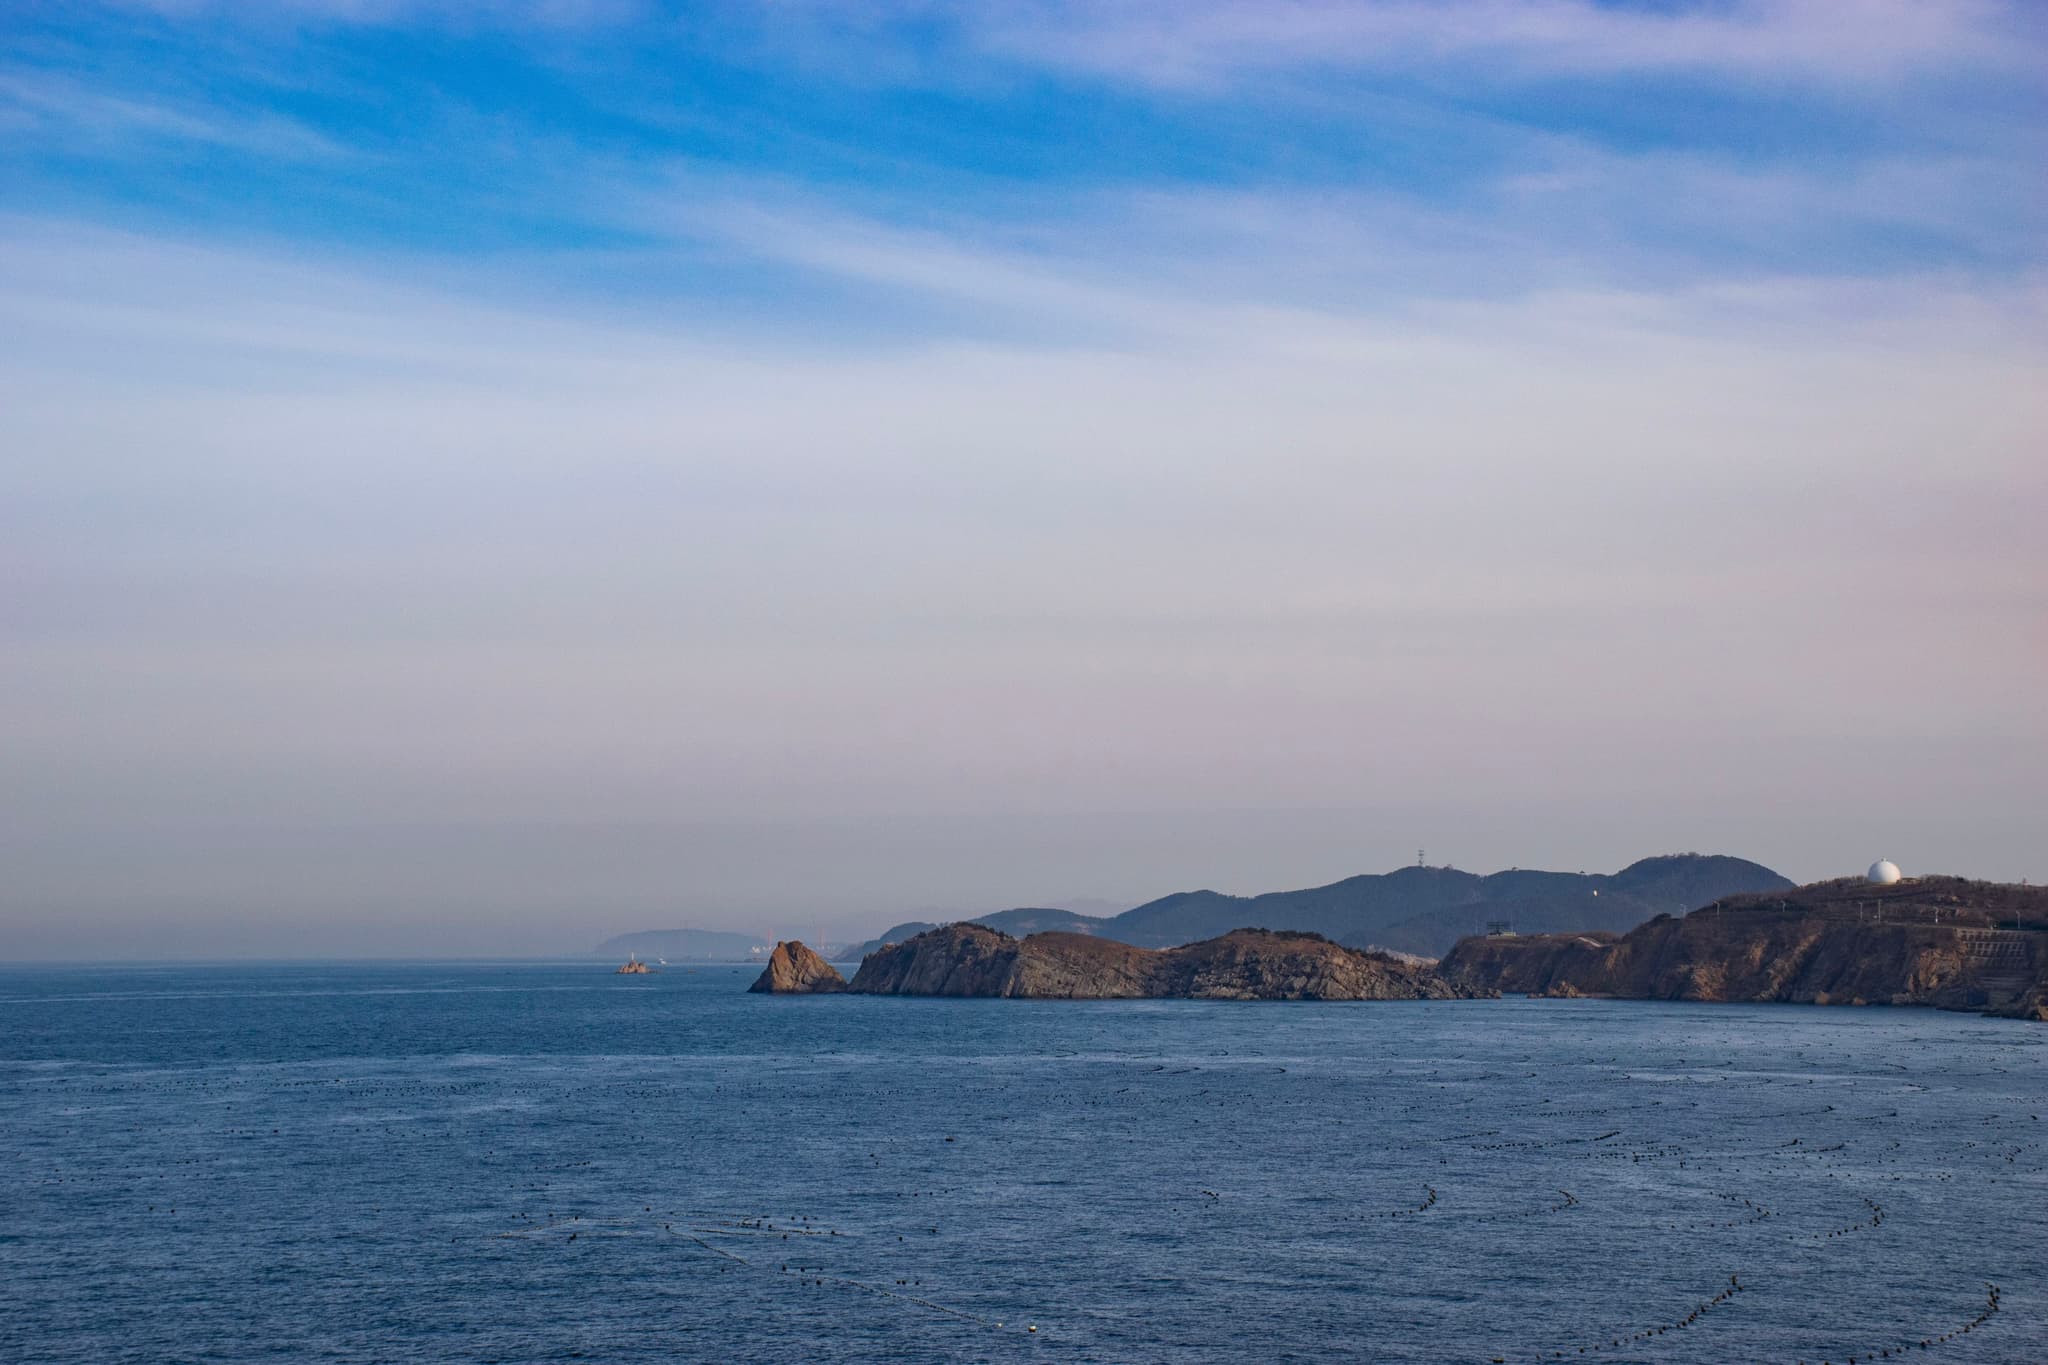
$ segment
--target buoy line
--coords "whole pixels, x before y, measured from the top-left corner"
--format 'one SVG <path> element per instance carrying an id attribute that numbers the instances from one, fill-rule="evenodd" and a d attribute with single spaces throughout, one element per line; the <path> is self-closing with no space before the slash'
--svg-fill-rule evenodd
<path id="1" fill-rule="evenodd" d="M 1772 1210 L 1746 1197 L 1707 1189 L 1706 1194 L 1732 1204 L 1740 1204 L 1748 1210 L 1747 1214 L 1730 1221 L 1708 1221 L 1669 1225 L 1671 1230 L 1690 1231 L 1721 1229 L 1731 1229 L 1760 1222 L 1772 1216 Z"/>
<path id="2" fill-rule="evenodd" d="M 1859 1222 L 1824 1232 L 1809 1234 L 1805 1240 L 1820 1241 L 1845 1236 L 1863 1230 L 1875 1229 L 1884 1222 L 1885 1212 L 1882 1205 L 1865 1196 L 1862 1201 L 1871 1212 L 1871 1217 Z"/>
<path id="3" fill-rule="evenodd" d="M 1520 1140 L 1489 1144 L 1477 1144 L 1472 1148 L 1476 1151 L 1527 1150 L 1563 1146 L 1582 1145 L 1603 1142 L 1620 1135 L 1622 1130 L 1612 1130 L 1594 1137 L 1559 1138 Z"/>
<path id="4" fill-rule="evenodd" d="M 1606 1341 L 1577 1346 L 1573 1349 L 1559 1349 L 1531 1358 L 1537 1362 L 1571 1359 L 1617 1349 L 1690 1327 L 1711 1311 L 1724 1305 L 1746 1289 L 1737 1276 L 1730 1274 L 1728 1285 L 1709 1299 L 1701 1302 L 1687 1314 L 1672 1321 L 1643 1328 L 1623 1336 L 1616 1336 Z M 1494 1365 L 1505 1365 L 1507 1356 L 1493 1356 Z"/>
<path id="5" fill-rule="evenodd" d="M 1556 1108 L 1539 1103 L 1514 1106 L 1501 1111 L 1505 1114 L 1550 1117 L 1602 1117 L 1616 1113 L 1632 1112 L 1669 1107 L 1662 1100 L 1647 1103 L 1630 1105 L 1620 1104 L 1596 1107 L 1576 1108 Z"/>
<path id="6" fill-rule="evenodd" d="M 1436 1186 L 1425 1184 L 1426 1197 L 1418 1205 L 1391 1210 L 1376 1211 L 1355 1216 L 1357 1221 L 1413 1217 L 1426 1212 L 1438 1202 L 1439 1194 Z"/>
<path id="7" fill-rule="evenodd" d="M 1449 1143 L 1467 1142 L 1477 1138 L 1500 1136 L 1502 1130 L 1495 1128 L 1452 1135 L 1433 1136 L 1411 1139 L 1397 1144 L 1397 1149 L 1403 1151 L 1414 1151 L 1438 1146 Z"/>
<path id="8" fill-rule="evenodd" d="M 1538 1208 L 1478 1215 L 1466 1221 L 1478 1223 L 1517 1221 L 1560 1213 L 1580 1204 L 1580 1200 L 1571 1191 L 1560 1188 L 1555 1191 L 1562 1196 L 1564 1201 Z"/>
<path id="9" fill-rule="evenodd" d="M 1902 1357 L 1915 1350 L 1926 1351 L 1941 1346 L 1984 1326 L 2001 1310 L 2001 1291 L 1995 1283 L 1986 1282 L 1986 1298 L 1984 1308 L 1967 1322 L 1944 1333 L 1907 1344 L 1858 1352 L 1844 1357 L 1849 1365 L 1862 1365 L 1866 1362 Z M 1833 1356 L 1822 1360 L 1818 1365 L 1833 1365 Z M 1802 1357 L 1797 1365 L 1812 1365 Z"/>
<path id="10" fill-rule="evenodd" d="M 671 1235 L 690 1241 L 720 1257 L 751 1267 L 752 1263 L 743 1257 L 707 1242 L 701 1237 L 689 1232 L 677 1233 L 670 1229 Z"/>

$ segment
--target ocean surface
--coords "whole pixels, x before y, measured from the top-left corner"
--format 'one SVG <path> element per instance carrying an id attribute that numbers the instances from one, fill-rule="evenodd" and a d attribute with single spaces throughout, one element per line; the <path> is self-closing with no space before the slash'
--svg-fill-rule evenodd
<path id="1" fill-rule="evenodd" d="M 485 1361 L 1651 1361 L 2048 1361 L 2048 1027 L 1924 1011 L 1518 1000 L 1318 1005 L 1169 1002 L 1075 1003 L 748 996 L 751 970 L 707 968 L 619 978 L 600 966 L 479 963 L 0 969 L 0 1362 Z"/>

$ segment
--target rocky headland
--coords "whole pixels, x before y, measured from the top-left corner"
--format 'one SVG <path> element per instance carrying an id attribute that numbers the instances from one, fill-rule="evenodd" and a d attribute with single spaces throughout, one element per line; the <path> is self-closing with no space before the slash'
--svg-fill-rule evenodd
<path id="1" fill-rule="evenodd" d="M 804 994 L 844 992 L 849 985 L 834 967 L 800 941 L 792 940 L 776 944 L 762 973 L 748 989 L 753 993 Z"/>
<path id="2" fill-rule="evenodd" d="M 850 985 L 851 992 L 869 994 L 1060 999 L 1169 998 L 1252 1000 L 1387 1000 L 1442 999 L 1483 992 L 1454 986 L 1432 967 L 1338 945 L 1316 934 L 1243 928 L 1179 948 L 1147 949 L 1084 934 L 1049 931 L 1019 938 L 976 924 L 961 923 L 932 930 L 868 954 Z"/>
<path id="3" fill-rule="evenodd" d="M 1470 991 L 1668 1000 L 1924 1005 L 2048 1021 L 2048 889 L 1929 876 L 1882 887 L 1851 878 L 1776 893 L 1725 898 L 1679 917 L 1661 916 L 1622 935 L 1602 933 L 1475 937 L 1461 940 L 1439 966 L 1445 978 Z"/>

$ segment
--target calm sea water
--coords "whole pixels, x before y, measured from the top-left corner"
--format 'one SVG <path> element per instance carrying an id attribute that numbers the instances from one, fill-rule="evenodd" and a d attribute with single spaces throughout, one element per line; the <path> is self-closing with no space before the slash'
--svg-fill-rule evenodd
<path id="1" fill-rule="evenodd" d="M 374 965 L 0 971 L 0 1361 L 1492 1361 L 1840 1361 L 1909 1348 L 1916 1360 L 2048 1360 L 2048 1028 L 1930 1012 L 1539 1001 L 1317 1005 L 1022 1002 L 750 997 L 738 968 L 621 978 L 587 965 Z"/>

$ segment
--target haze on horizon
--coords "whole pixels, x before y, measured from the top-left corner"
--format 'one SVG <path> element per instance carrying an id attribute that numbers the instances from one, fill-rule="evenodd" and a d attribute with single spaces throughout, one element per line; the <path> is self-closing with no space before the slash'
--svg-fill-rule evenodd
<path id="1" fill-rule="evenodd" d="M 402 0 L 11 5 L 0 37 L 0 957 L 563 952 L 627 930 L 685 925 L 855 936 L 936 912 L 1305 886 L 1413 862 L 1605 870 L 1688 848 L 1752 858 L 1805 881 L 1870 862 L 2005 880 L 2048 878 L 2048 445 L 2042 179 L 2048 12 L 2024 3 L 1714 3 L 1293 3 L 711 4 L 684 17 L 629 0 L 433 5 Z"/>

